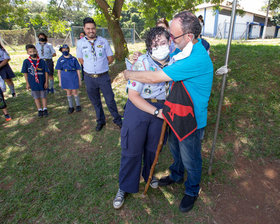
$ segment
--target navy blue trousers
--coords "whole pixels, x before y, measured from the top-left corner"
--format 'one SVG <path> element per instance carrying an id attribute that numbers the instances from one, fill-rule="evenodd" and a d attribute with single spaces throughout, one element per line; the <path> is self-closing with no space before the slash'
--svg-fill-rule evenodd
<path id="1" fill-rule="evenodd" d="M 106 123 L 105 116 L 102 105 L 100 94 L 100 90 L 101 90 L 105 99 L 105 101 L 110 112 L 113 117 L 113 122 L 117 124 L 121 124 L 122 123 L 121 116 L 119 115 L 115 100 L 114 99 L 114 94 L 111 85 L 111 81 L 108 73 L 98 78 L 92 78 L 86 75 L 85 76 L 84 78 L 86 86 L 88 96 L 92 103 L 96 111 L 97 123 L 101 124 L 105 124 Z"/>
<path id="2" fill-rule="evenodd" d="M 145 112 L 139 109 L 128 99 L 126 106 L 124 114 L 124 118 L 122 127 L 121 132 L 121 148 L 122 146 L 121 162 L 119 174 L 119 185 L 120 189 L 126 192 L 131 193 L 137 193 L 139 190 L 139 185 L 142 162 L 143 157 L 143 166 L 142 175 L 145 181 L 147 182 L 152 164 L 154 160 L 156 151 L 160 136 L 163 120 Z M 155 103 L 151 103 L 159 109 L 163 107 L 163 104 Z"/>

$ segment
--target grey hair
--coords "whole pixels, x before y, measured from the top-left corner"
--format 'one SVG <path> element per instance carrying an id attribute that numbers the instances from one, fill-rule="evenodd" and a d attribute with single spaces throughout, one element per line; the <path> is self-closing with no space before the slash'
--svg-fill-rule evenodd
<path id="1" fill-rule="evenodd" d="M 190 33 L 194 34 L 195 38 L 196 39 L 199 35 L 201 32 L 201 26 L 198 19 L 194 14 L 189 11 L 182 11 L 174 16 L 174 20 L 175 18 L 179 18 L 181 23 L 181 26 L 183 33 Z"/>

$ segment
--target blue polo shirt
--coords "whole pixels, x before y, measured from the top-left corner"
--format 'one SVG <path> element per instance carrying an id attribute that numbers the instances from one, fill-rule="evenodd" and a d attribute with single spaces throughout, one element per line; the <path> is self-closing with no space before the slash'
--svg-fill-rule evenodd
<path id="1" fill-rule="evenodd" d="M 191 97 L 193 101 L 195 114 L 197 123 L 197 129 L 202 128 L 206 126 L 207 122 L 207 111 L 208 103 L 211 91 L 213 79 L 213 65 L 211 60 L 207 52 L 203 46 L 200 39 L 193 47 L 191 55 L 189 57 L 179 60 L 175 62 L 171 65 L 162 69 L 173 81 L 183 81 L 183 82 Z"/>

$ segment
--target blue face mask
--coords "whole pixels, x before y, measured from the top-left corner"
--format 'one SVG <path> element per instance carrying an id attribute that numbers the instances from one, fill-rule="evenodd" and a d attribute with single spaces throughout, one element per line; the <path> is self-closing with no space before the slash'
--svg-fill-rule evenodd
<path id="1" fill-rule="evenodd" d="M 69 51 L 64 51 L 61 53 L 65 56 L 68 56 L 69 55 Z"/>

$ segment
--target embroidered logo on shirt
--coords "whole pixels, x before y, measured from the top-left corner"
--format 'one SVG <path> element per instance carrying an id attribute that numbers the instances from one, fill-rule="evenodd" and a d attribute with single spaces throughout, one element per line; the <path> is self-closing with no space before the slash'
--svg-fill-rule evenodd
<path id="1" fill-rule="evenodd" d="M 145 87 L 144 92 L 146 95 L 150 95 L 152 92 L 152 90 L 148 88 L 146 88 Z"/>

